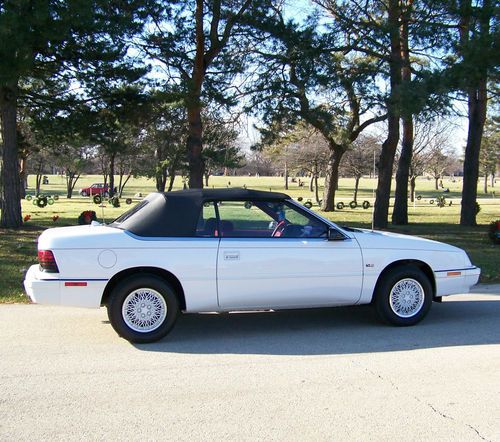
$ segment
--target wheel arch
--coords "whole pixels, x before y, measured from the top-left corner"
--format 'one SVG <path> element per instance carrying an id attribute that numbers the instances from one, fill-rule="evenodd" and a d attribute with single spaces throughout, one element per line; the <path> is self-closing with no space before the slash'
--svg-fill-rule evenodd
<path id="1" fill-rule="evenodd" d="M 157 276 L 169 283 L 175 291 L 177 295 L 180 309 L 185 311 L 186 307 L 186 301 L 183 287 L 178 278 L 172 273 L 164 269 L 156 267 L 136 267 L 125 269 L 114 275 L 108 282 L 104 290 L 100 305 L 106 305 L 113 290 L 119 282 L 129 277 L 136 275 L 143 275 L 148 274 Z"/>
<path id="2" fill-rule="evenodd" d="M 376 282 L 372 296 L 372 303 L 375 298 L 375 295 L 379 286 L 385 275 L 389 273 L 396 268 L 401 267 L 407 265 L 413 265 L 419 268 L 428 278 L 432 288 L 433 294 L 433 299 L 436 295 L 436 283 L 434 275 L 432 269 L 428 264 L 423 261 L 414 259 L 404 259 L 402 260 L 398 260 L 391 263 L 386 266 L 379 275 Z"/>

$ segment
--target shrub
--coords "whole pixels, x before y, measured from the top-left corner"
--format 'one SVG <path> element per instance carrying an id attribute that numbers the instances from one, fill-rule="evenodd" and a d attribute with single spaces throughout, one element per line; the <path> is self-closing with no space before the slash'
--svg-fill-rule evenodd
<path id="1" fill-rule="evenodd" d="M 89 210 L 87 211 L 82 212 L 78 218 L 78 224 L 82 225 L 86 225 L 91 224 L 92 221 L 97 221 L 96 212 L 94 211 Z"/>
<path id="2" fill-rule="evenodd" d="M 489 230 L 488 234 L 490 238 L 494 244 L 500 244 L 500 219 L 497 219 L 499 220 L 492 221 L 489 226 Z"/>

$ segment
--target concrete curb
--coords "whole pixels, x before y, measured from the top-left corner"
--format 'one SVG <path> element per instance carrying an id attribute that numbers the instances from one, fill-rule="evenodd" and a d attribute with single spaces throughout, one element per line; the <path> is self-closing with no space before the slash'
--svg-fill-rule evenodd
<path id="1" fill-rule="evenodd" d="M 493 295 L 500 295 L 500 284 L 478 284 L 471 288 L 470 293 L 477 293 Z"/>

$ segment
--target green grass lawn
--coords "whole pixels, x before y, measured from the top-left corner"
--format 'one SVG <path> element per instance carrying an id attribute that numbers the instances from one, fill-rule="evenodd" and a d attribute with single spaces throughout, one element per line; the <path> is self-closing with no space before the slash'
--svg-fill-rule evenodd
<path id="1" fill-rule="evenodd" d="M 409 208 L 410 225 L 398 227 L 390 226 L 388 230 L 406 234 L 416 235 L 452 244 L 465 249 L 473 262 L 482 269 L 481 282 L 500 282 L 500 249 L 489 241 L 487 234 L 488 225 L 492 220 L 500 218 L 500 199 L 482 193 L 480 184 L 478 193 L 481 210 L 478 216 L 478 227 L 466 228 L 459 226 L 461 181 L 443 180 L 443 185 L 451 191 L 444 196 L 453 204 L 442 208 L 430 204 L 430 200 L 443 193 L 434 189 L 434 181 L 421 179 L 417 181 L 417 194 L 423 197 Z M 36 261 L 36 240 L 43 229 L 50 227 L 76 225 L 79 214 L 85 210 L 95 210 L 100 221 L 109 222 L 130 207 L 123 200 L 121 208 L 114 208 L 107 204 L 103 207 L 96 206 L 89 198 L 80 197 L 77 192 L 71 200 L 66 199 L 64 176 L 49 176 L 49 184 L 42 187 L 44 194 L 59 195 L 60 199 L 52 205 L 41 209 L 25 199 L 22 204 L 23 216 L 30 215 L 31 219 L 19 230 L 0 230 L 0 302 L 28 302 L 23 295 L 22 279 L 24 270 Z M 314 210 L 319 210 L 305 180 L 304 187 L 299 187 L 297 183 L 290 183 L 288 191 L 283 190 L 283 178 L 273 177 L 210 177 L 209 187 L 243 187 L 284 192 L 296 199 L 302 197 L 303 201 L 312 200 Z M 341 225 L 370 228 L 371 224 L 372 209 L 365 210 L 359 207 L 321 214 Z M 138 193 L 146 194 L 155 191 L 154 181 L 143 178 L 130 180 L 122 197 L 132 197 L 135 203 L 138 199 L 133 197 Z M 336 201 L 342 201 L 347 205 L 352 199 L 354 179 L 341 179 Z M 373 204 L 373 189 L 376 180 L 366 178 L 361 180 L 358 201 L 368 200 Z M 100 176 L 87 175 L 78 180 L 77 189 L 103 180 Z M 33 194 L 34 177 L 30 176 L 28 193 Z M 177 177 L 175 189 L 182 188 L 182 179 Z M 53 221 L 53 216 L 58 216 L 57 221 Z"/>

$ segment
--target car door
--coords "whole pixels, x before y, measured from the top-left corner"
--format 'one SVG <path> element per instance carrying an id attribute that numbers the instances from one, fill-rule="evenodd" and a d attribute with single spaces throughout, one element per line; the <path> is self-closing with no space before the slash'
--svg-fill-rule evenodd
<path id="1" fill-rule="evenodd" d="M 217 263 L 218 302 L 222 309 L 242 309 L 285 308 L 355 304 L 360 296 L 362 285 L 362 260 L 360 248 L 355 239 L 348 238 L 330 242 L 326 237 L 328 226 L 317 218 L 289 202 L 234 201 L 219 203 L 218 208 L 220 242 Z"/>

